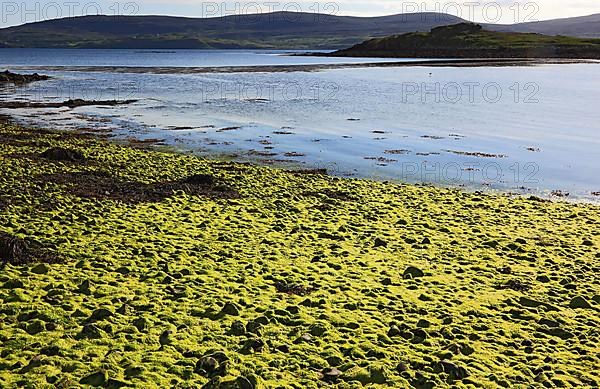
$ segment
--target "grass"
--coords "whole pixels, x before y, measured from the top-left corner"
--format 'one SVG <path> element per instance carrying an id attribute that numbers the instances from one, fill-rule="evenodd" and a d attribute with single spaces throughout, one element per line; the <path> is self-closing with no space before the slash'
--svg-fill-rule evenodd
<path id="1" fill-rule="evenodd" d="M 600 384 L 597 374 L 600 315 L 600 207 L 476 193 L 425 186 L 342 179 L 314 174 L 295 174 L 279 170 L 134 148 L 74 134 L 40 132 L 2 123 L 0 127 L 0 232 L 26 240 L 58 255 L 60 263 L 7 264 L 0 273 L 0 387 L 99 387 L 316 388 L 328 382 L 339 388 L 388 387 L 594 387 Z M 74 172 L 97 172 L 129 185 L 158 185 L 202 174 L 235 191 L 240 196 L 220 198 L 179 190 L 161 200 L 128 202 L 98 191 L 82 192 L 64 180 L 53 181 L 41 177 L 72 177 Z M 86 161 L 59 162 L 39 156 L 51 146 L 80 151 Z"/>

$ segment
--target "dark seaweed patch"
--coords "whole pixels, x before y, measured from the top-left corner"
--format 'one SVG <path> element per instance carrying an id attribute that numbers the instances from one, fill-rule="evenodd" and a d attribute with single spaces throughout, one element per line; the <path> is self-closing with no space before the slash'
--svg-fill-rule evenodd
<path id="1" fill-rule="evenodd" d="M 54 263 L 59 262 L 58 257 L 52 252 L 43 248 L 40 244 L 17 237 L 7 233 L 0 232 L 0 260 L 2 264 L 2 267 L 9 263 L 15 265 L 19 265 L 36 262 Z"/>
<path id="2" fill-rule="evenodd" d="M 290 294 L 295 295 L 304 296 L 310 294 L 317 289 L 310 287 L 306 287 L 302 285 L 295 283 L 279 282 L 275 282 L 275 286 L 278 292 Z"/>
<path id="3" fill-rule="evenodd" d="M 512 279 L 507 282 L 503 284 L 501 284 L 499 288 L 502 289 L 511 289 L 517 291 L 527 291 L 531 289 L 531 285 L 518 279 Z"/>
<path id="4" fill-rule="evenodd" d="M 78 162 L 82 162 L 86 160 L 85 156 L 79 151 L 75 150 L 58 147 L 54 147 L 47 150 L 40 154 L 41 157 L 47 159 L 55 161 Z"/>
<path id="5" fill-rule="evenodd" d="M 177 192 L 183 192 L 190 195 L 196 195 L 215 199 L 220 198 L 236 198 L 240 195 L 233 189 L 219 182 L 213 177 L 206 175 L 196 175 L 175 181 L 170 181 L 148 184 L 132 181 L 123 180 L 108 173 L 100 171 L 101 172 L 84 172 L 51 174 L 39 176 L 39 180 L 43 183 L 53 183 L 67 186 L 67 191 L 73 195 L 84 198 L 105 199 L 120 201 L 130 204 L 135 204 L 149 202 L 158 202 L 173 196 Z"/>
<path id="6" fill-rule="evenodd" d="M 314 169 L 310 169 L 290 170 L 286 171 L 291 174 L 298 175 L 327 175 L 328 173 L 326 169 L 323 169 L 318 168 Z"/>

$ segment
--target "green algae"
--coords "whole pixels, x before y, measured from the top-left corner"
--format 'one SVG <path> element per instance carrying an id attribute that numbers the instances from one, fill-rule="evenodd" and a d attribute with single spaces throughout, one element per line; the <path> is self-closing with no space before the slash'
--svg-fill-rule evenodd
<path id="1" fill-rule="evenodd" d="M 597 373 L 600 318 L 600 209 L 596 206 L 471 193 L 451 189 L 343 179 L 316 174 L 295 174 L 279 170 L 126 147 L 83 136 L 28 130 L 7 124 L 0 129 L 0 176 L 0 232 L 32 240 L 64 259 L 58 264 L 5 265 L 0 274 L 0 387 L 175 387 L 242 388 L 263 387 L 308 388 L 331 384 L 344 389 L 365 386 L 395 387 L 474 386 L 483 387 L 598 387 Z M 236 191 L 237 197 L 174 190 L 170 195 L 132 203 L 108 196 L 78 196 L 68 181 L 54 182 L 38 179 L 48 175 L 71 175 L 83 172 L 101 173 L 120 181 L 150 186 L 179 181 L 195 175 L 208 175 Z M 35 157 L 53 147 L 76 151 L 85 158 L 86 164 Z"/>

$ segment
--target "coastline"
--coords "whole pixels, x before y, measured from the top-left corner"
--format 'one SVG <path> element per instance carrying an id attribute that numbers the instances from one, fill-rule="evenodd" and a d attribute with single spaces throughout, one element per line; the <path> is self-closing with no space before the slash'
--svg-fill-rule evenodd
<path id="1" fill-rule="evenodd" d="M 33 242 L 56 254 L 61 263 L 46 263 L 8 264 L 1 272 L 0 387 L 18 384 L 169 386 L 181 384 L 263 388 L 287 382 L 305 387 L 327 382 L 343 385 L 376 384 L 395 387 L 457 384 L 516 386 L 538 382 L 575 387 L 600 385 L 595 373 L 600 301 L 598 286 L 600 208 L 593 205 L 462 191 L 456 189 L 332 177 L 316 171 L 292 172 L 246 164 L 211 160 L 109 142 L 102 137 L 34 129 L 0 123 L 0 231 Z M 56 147 L 73 153 L 46 153 Z"/>
<path id="2" fill-rule="evenodd" d="M 412 67 L 416 66 L 433 67 L 491 67 L 514 66 L 532 66 L 554 64 L 599 64 L 600 60 L 578 59 L 527 58 L 520 59 L 516 58 L 486 58 L 484 59 L 444 59 L 418 60 L 403 62 L 379 62 L 324 64 L 243 66 L 172 67 L 159 67 L 155 66 L 149 67 L 107 66 L 29 66 L 23 65 L 11 66 L 11 69 L 18 71 L 48 71 L 134 73 L 171 74 L 240 73 L 259 73 L 266 72 L 270 73 L 285 72 L 311 72 L 338 69 L 389 67 Z M 314 53 L 309 55 L 313 57 Z M 319 55 L 325 57 L 328 55 Z"/>

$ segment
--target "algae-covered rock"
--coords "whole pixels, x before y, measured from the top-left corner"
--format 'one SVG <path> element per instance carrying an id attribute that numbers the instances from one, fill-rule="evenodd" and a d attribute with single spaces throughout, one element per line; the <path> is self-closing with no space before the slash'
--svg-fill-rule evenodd
<path id="1" fill-rule="evenodd" d="M 424 272 L 420 269 L 416 267 L 412 266 L 410 266 L 405 269 L 403 276 L 405 278 L 415 278 L 422 277 L 424 276 Z"/>
<path id="2" fill-rule="evenodd" d="M 577 309 L 590 309 L 593 307 L 592 306 L 585 298 L 580 296 L 576 296 L 570 301 L 569 306 L 570 308 Z"/>
<path id="3" fill-rule="evenodd" d="M 438 373 L 443 373 L 448 374 L 449 378 L 453 380 L 461 380 L 469 376 L 469 373 L 467 369 L 455 363 L 448 360 L 442 360 L 436 364 L 433 370 Z"/>
<path id="4" fill-rule="evenodd" d="M 327 367 L 329 368 L 324 368 L 321 372 L 324 381 L 330 382 L 334 382 L 338 380 L 338 379 L 342 374 L 342 372 L 338 369 L 334 367 Z"/>
<path id="5" fill-rule="evenodd" d="M 309 333 L 314 336 L 320 337 L 321 336 L 327 331 L 327 326 L 323 323 L 313 323 L 309 328 Z"/>
<path id="6" fill-rule="evenodd" d="M 35 320 L 33 321 L 27 325 L 26 329 L 27 333 L 31 335 L 35 335 L 43 331 L 45 331 L 45 324 L 43 321 L 39 320 Z"/>
<path id="7" fill-rule="evenodd" d="M 240 315 L 240 309 L 236 304 L 231 302 L 227 302 L 223 307 L 220 312 L 221 315 L 225 315 L 238 316 Z"/>
<path id="8" fill-rule="evenodd" d="M 28 295 L 23 292 L 25 291 L 19 290 L 11 290 L 8 294 L 8 295 L 4 297 L 4 302 L 9 303 L 27 302 L 29 299 Z"/>
<path id="9" fill-rule="evenodd" d="M 164 346 L 172 344 L 173 340 L 173 331 L 171 330 L 166 330 L 161 333 L 161 334 L 159 338 L 159 344 L 161 345 L 161 349 Z"/>
<path id="10" fill-rule="evenodd" d="M 143 317 L 140 317 L 135 319 L 134 320 L 132 324 L 141 332 L 145 332 L 148 329 L 149 323 L 147 319 Z"/>
<path id="11" fill-rule="evenodd" d="M 348 382 L 357 381 L 363 385 L 378 384 L 385 384 L 387 381 L 389 373 L 385 367 L 380 365 L 371 365 L 367 368 L 359 367 L 354 367 L 346 371 L 341 375 L 341 379 Z"/>
<path id="12" fill-rule="evenodd" d="M 31 268 L 30 271 L 35 274 L 47 274 L 50 270 L 50 266 L 46 264 L 42 263 L 40 263 Z"/>
<path id="13" fill-rule="evenodd" d="M 94 387 L 102 387 L 107 383 L 108 379 L 108 375 L 106 371 L 102 370 L 103 371 L 98 371 L 90 374 L 80 379 L 79 383 L 83 385 L 88 385 Z"/>
<path id="14" fill-rule="evenodd" d="M 104 335 L 104 331 L 102 330 L 94 324 L 89 323 L 91 324 L 85 324 L 82 329 L 78 335 L 80 338 L 95 339 L 101 339 Z"/>
<path id="15" fill-rule="evenodd" d="M 230 333 L 236 336 L 241 336 L 245 334 L 246 332 L 246 327 L 242 321 L 237 320 L 232 323 L 230 330 Z M 248 332 L 252 332 L 256 333 L 255 331 L 250 331 Z"/>
<path id="16" fill-rule="evenodd" d="M 94 322 L 104 320 L 113 316 L 114 314 L 111 310 L 104 308 L 100 308 L 95 310 L 94 310 L 91 315 L 88 319 L 88 322 Z"/>
<path id="17" fill-rule="evenodd" d="M 21 280 L 17 279 L 11 279 L 6 281 L 5 281 L 2 286 L 3 289 L 22 289 L 24 288 L 24 284 Z"/>

